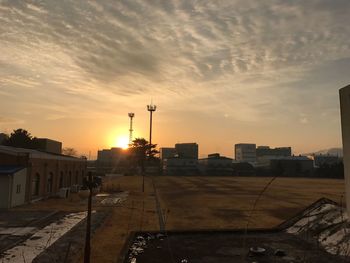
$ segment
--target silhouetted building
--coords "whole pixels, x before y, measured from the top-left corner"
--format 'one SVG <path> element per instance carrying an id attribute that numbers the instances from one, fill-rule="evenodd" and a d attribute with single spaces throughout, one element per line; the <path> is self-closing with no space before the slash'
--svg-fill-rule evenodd
<path id="1" fill-rule="evenodd" d="M 214 153 L 216 154 L 209 154 L 207 158 L 198 159 L 199 167 L 201 174 L 210 175 L 219 175 L 217 176 L 224 175 L 232 175 L 233 170 L 232 165 L 232 163 L 233 159 L 226 157 L 222 156 L 221 157 L 219 153 Z"/>
<path id="2" fill-rule="evenodd" d="M 24 188 L 19 191 L 25 191 L 25 202 L 50 196 L 57 195 L 61 188 L 69 188 L 74 185 L 81 185 L 84 177 L 86 174 L 86 159 L 77 158 L 58 154 L 44 152 L 30 149 L 18 148 L 7 146 L 0 146 L 0 166 L 9 166 L 26 168 L 26 182 Z M 9 174 L 10 177 L 15 178 L 16 176 L 16 172 L 12 172 L 8 169 L 5 173 Z M 9 188 L 12 185 L 9 182 Z M 16 185 L 16 191 L 18 190 Z M 13 182 L 12 187 L 14 187 Z"/>
<path id="3" fill-rule="evenodd" d="M 176 157 L 172 158 L 169 158 L 164 160 L 163 165 L 163 171 L 165 175 L 197 175 L 199 174 L 198 167 L 198 160 L 193 158 L 185 158 Z"/>
<path id="4" fill-rule="evenodd" d="M 176 152 L 179 158 L 191 158 L 199 160 L 198 159 L 198 144 L 196 143 L 176 143 L 175 146 Z"/>
<path id="5" fill-rule="evenodd" d="M 341 119 L 342 132 L 343 154 L 344 172 L 346 188 L 346 200 L 348 216 L 350 216 L 350 85 L 349 85 L 339 90 L 340 96 Z"/>
<path id="6" fill-rule="evenodd" d="M 36 144 L 36 149 L 47 152 L 51 153 L 60 154 L 62 153 L 62 144 L 61 142 L 45 138 L 38 138 L 35 140 Z"/>
<path id="7" fill-rule="evenodd" d="M 305 156 L 292 156 L 290 157 L 276 157 L 275 159 L 271 159 L 270 161 L 270 165 L 271 171 L 272 172 L 274 176 L 287 176 L 291 177 L 306 176 L 312 176 L 313 171 L 314 167 L 313 160 Z"/>
<path id="8" fill-rule="evenodd" d="M 281 147 L 271 148 L 268 146 L 258 146 L 256 149 L 256 154 L 257 158 L 265 156 L 274 156 L 287 157 L 292 155 L 291 148 L 292 147 Z"/>
<path id="9" fill-rule="evenodd" d="M 241 143 L 239 144 L 235 144 L 235 149 L 234 147 L 235 153 L 235 160 L 238 162 L 247 162 L 253 164 L 255 164 L 257 159 L 256 158 L 256 144 Z"/>
<path id="10" fill-rule="evenodd" d="M 127 158 L 129 154 L 129 151 L 118 147 L 112 147 L 114 148 L 99 150 L 98 153 L 96 163 L 96 167 L 98 172 L 101 173 L 122 173 L 125 171 L 127 163 Z"/>
<path id="11" fill-rule="evenodd" d="M 342 161 L 342 158 L 338 157 L 339 156 L 329 155 L 325 155 L 319 154 L 321 155 L 314 155 L 310 157 L 310 158 L 314 160 L 314 166 L 316 167 L 320 167 L 326 165 L 331 165 L 339 163 Z"/>
<path id="12" fill-rule="evenodd" d="M 160 159 L 163 161 L 165 159 L 172 158 L 176 156 L 177 155 L 176 150 L 175 148 L 167 147 L 161 147 L 159 150 L 160 155 Z"/>

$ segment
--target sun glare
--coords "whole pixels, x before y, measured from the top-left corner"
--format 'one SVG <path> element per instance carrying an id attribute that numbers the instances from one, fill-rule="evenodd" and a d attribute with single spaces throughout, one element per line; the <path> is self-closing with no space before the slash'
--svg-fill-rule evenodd
<path id="1" fill-rule="evenodd" d="M 128 137 L 124 136 L 121 136 L 117 138 L 116 143 L 117 147 L 124 148 L 122 149 L 127 149 L 129 145 L 128 146 L 129 142 L 129 141 Z"/>

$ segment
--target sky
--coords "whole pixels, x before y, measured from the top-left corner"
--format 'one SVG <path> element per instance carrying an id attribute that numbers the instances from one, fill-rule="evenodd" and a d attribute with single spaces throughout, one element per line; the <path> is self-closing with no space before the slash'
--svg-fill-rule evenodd
<path id="1" fill-rule="evenodd" d="M 116 0 L 90 1 L 84 0 L 0 1 L 0 131 L 9 133 L 16 128 L 25 128 L 35 136 L 55 139 L 63 142 L 64 147 L 73 147 L 83 154 L 95 156 L 98 149 L 116 146 L 119 137 L 128 137 L 128 112 L 134 112 L 134 137 L 149 137 L 149 114 L 145 106 L 152 101 L 158 106 L 153 119 L 153 141 L 160 147 L 172 146 L 179 142 L 198 142 L 201 157 L 215 151 L 232 158 L 234 144 L 247 142 L 273 146 L 291 146 L 294 154 L 341 146 L 341 134 L 338 90 L 350 83 L 350 0 L 271 0 L 267 1 L 237 0 L 197 1 L 187 0 Z"/>

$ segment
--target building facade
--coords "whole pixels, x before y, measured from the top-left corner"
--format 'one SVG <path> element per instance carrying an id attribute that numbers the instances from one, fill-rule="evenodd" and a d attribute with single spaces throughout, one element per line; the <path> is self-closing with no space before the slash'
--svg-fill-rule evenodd
<path id="1" fill-rule="evenodd" d="M 292 155 L 292 152 L 291 147 L 281 147 L 271 148 L 268 146 L 258 146 L 256 149 L 256 154 L 257 158 L 265 156 L 274 156 L 287 157 Z"/>
<path id="2" fill-rule="evenodd" d="M 169 147 L 161 147 L 159 150 L 160 158 L 163 162 L 164 159 L 172 158 L 176 156 L 177 155 L 176 150 L 175 148 Z"/>
<path id="3" fill-rule="evenodd" d="M 114 148 L 99 150 L 98 153 L 96 163 L 96 168 L 99 173 L 123 173 L 127 164 L 127 158 L 129 155 L 130 151 L 117 147 L 112 147 Z"/>
<path id="4" fill-rule="evenodd" d="M 177 154 L 179 158 L 185 158 L 194 159 L 198 160 L 198 152 L 199 152 L 197 143 L 176 143 L 175 146 L 176 154 Z"/>
<path id="5" fill-rule="evenodd" d="M 341 119 L 342 133 L 343 153 L 344 173 L 346 188 L 346 196 L 347 212 L 350 217 L 350 85 L 349 85 L 339 90 L 340 96 L 340 103 Z"/>
<path id="6" fill-rule="evenodd" d="M 233 171 L 233 159 L 222 156 L 221 157 L 219 153 L 214 153 L 216 154 L 210 154 L 209 153 L 208 158 L 203 158 L 198 160 L 199 165 L 199 169 L 201 172 L 201 174 L 210 175 L 219 175 L 217 176 L 224 175 L 232 175 Z"/>
<path id="7" fill-rule="evenodd" d="M 184 175 L 182 176 L 191 175 L 197 175 L 199 174 L 198 167 L 198 160 L 193 158 L 185 158 L 175 157 L 173 158 L 169 158 L 164 160 L 163 165 L 163 171 L 165 175 Z"/>
<path id="8" fill-rule="evenodd" d="M 81 185 L 86 174 L 86 159 L 72 157 L 63 155 L 44 152 L 35 150 L 11 147 L 7 146 L 0 146 L 0 166 L 17 166 L 26 168 L 25 202 L 29 202 L 32 200 L 39 199 L 55 195 L 58 193 L 61 188 L 68 188 L 74 185 Z"/>
<path id="9" fill-rule="evenodd" d="M 256 153 L 256 144 L 241 143 L 239 144 L 235 144 L 234 149 L 235 160 L 238 162 L 247 162 L 253 164 L 255 164 L 257 160 Z"/>
<path id="10" fill-rule="evenodd" d="M 51 153 L 60 154 L 62 153 L 62 144 L 61 142 L 45 138 L 38 138 L 35 140 L 37 148 L 36 149 L 47 152 Z"/>
<path id="11" fill-rule="evenodd" d="M 305 156 L 293 156 L 289 157 L 277 157 L 273 159 L 270 160 L 270 166 L 272 173 L 276 176 L 303 177 L 308 177 L 312 175 L 313 173 L 314 165 L 313 160 Z"/>
<path id="12" fill-rule="evenodd" d="M 19 166 L 0 165 L 0 209 L 7 209 L 13 207 L 19 206 L 25 204 L 25 192 L 26 186 L 27 172 L 26 168 Z"/>

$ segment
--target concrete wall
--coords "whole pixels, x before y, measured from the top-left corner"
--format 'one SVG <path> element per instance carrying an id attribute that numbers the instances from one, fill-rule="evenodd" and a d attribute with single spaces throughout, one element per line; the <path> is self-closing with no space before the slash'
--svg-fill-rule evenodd
<path id="1" fill-rule="evenodd" d="M 350 85 L 340 89 L 340 100 L 341 116 L 342 130 L 343 152 L 344 172 L 346 188 L 346 195 L 347 211 L 350 216 Z"/>
<path id="2" fill-rule="evenodd" d="M 16 173 L 10 178 L 12 178 L 12 182 L 11 201 L 11 207 L 22 205 L 25 203 L 26 180 L 27 176 L 27 169 L 22 169 Z M 17 193 L 17 188 L 18 184 L 20 187 L 20 191 L 21 192 Z"/>
<path id="3" fill-rule="evenodd" d="M 9 176 L 7 175 L 0 175 L 0 208 L 8 208 L 9 206 Z"/>

